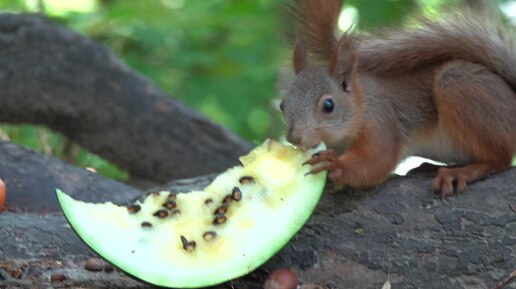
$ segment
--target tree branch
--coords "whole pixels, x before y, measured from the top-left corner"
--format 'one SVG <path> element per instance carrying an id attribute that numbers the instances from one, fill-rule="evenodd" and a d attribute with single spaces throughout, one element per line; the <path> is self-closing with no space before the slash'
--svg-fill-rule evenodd
<path id="1" fill-rule="evenodd" d="M 454 288 L 487 288 L 496 284 L 516 268 L 516 214 L 510 209 L 510 203 L 516 203 L 516 168 L 471 185 L 463 195 L 450 197 L 443 201 L 438 197 L 430 197 L 427 191 L 432 176 L 423 174 L 406 177 L 394 177 L 382 187 L 368 191 L 348 191 L 335 192 L 328 187 L 314 214 L 309 221 L 293 240 L 260 270 L 236 281 L 214 288 L 261 288 L 267 271 L 279 267 L 288 267 L 295 271 L 302 281 L 329 286 L 319 288 L 356 288 L 379 289 L 386 280 L 389 272 L 393 288 L 422 288 L 431 289 Z M 45 272 L 41 277 L 31 276 L 8 281 L 20 287 L 30 279 L 32 286 L 46 284 L 49 274 L 56 271 L 65 272 L 69 281 L 56 286 L 76 284 L 90 288 L 144 288 L 122 275 L 110 275 L 88 272 L 81 266 L 92 254 L 65 225 L 65 221 L 61 215 L 37 216 L 29 213 L 19 214 L 0 214 L 0 233 L 4 246 L 0 246 L 0 260 L 6 260 L 3 267 L 15 267 L 22 263 L 29 267 L 38 267 L 43 260 L 53 259 L 61 261 L 61 265 L 48 266 Z M 199 189 L 206 185 L 212 177 L 177 181 L 165 186 L 172 191 L 185 191 Z"/>
<path id="2" fill-rule="evenodd" d="M 0 73 L 0 121 L 12 123 L 29 123 L 45 125 L 65 135 L 85 148 L 129 171 L 132 177 L 163 182 L 173 179 L 196 176 L 220 171 L 237 163 L 237 157 L 247 152 L 251 146 L 220 126 L 214 124 L 203 116 L 182 105 L 157 88 L 149 81 L 131 70 L 117 59 L 108 49 L 37 15 L 22 15 L 0 14 L 0 62 L 2 66 Z"/>
<path id="3" fill-rule="evenodd" d="M 56 159 L 36 153 L 26 148 L 4 141 L 0 141 L 0 178 L 5 182 L 7 194 L 5 202 L 10 208 L 23 211 L 38 212 L 59 212 L 60 208 L 55 197 L 55 189 L 59 188 L 75 197 L 86 201 L 99 202 L 111 201 L 121 203 L 141 195 L 141 191 L 115 181 L 109 180 L 81 168 L 74 167 Z"/>

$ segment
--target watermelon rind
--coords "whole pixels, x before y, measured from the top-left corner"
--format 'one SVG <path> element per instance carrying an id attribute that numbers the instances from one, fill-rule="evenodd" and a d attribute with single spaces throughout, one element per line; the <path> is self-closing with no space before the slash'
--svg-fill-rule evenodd
<path id="1" fill-rule="evenodd" d="M 157 206 L 170 193 L 164 191 L 147 196 L 140 204 L 143 210 L 134 215 L 128 214 L 127 206 L 119 206 L 109 202 L 96 204 L 76 200 L 57 188 L 56 195 L 65 217 L 75 232 L 88 246 L 105 259 L 132 277 L 151 284 L 171 288 L 196 288 L 214 285 L 245 275 L 263 264 L 282 248 L 301 228 L 306 222 L 315 208 L 322 194 L 326 178 L 325 172 L 313 175 L 307 173 L 311 166 L 302 164 L 314 153 L 324 149 L 322 145 L 313 150 L 303 150 L 287 145 L 268 140 L 240 159 L 243 165 L 231 168 L 219 176 L 203 190 L 177 194 L 178 205 L 182 203 L 187 222 L 149 219 L 155 224 L 150 230 L 141 227 L 142 218 L 138 214 L 150 216 Z M 205 199 L 223 195 L 238 185 L 242 191 L 243 200 L 235 204 L 235 209 L 230 209 L 227 223 L 217 226 L 211 225 L 211 209 L 202 209 L 195 207 Z M 199 215 L 198 228 L 210 227 L 215 230 L 220 237 L 211 243 L 205 242 L 197 236 L 197 248 L 192 252 L 185 252 L 179 237 L 184 232 L 197 232 L 196 223 L 189 223 Z M 238 184 L 238 179 L 245 175 L 254 175 L 257 184 L 242 185 Z"/>

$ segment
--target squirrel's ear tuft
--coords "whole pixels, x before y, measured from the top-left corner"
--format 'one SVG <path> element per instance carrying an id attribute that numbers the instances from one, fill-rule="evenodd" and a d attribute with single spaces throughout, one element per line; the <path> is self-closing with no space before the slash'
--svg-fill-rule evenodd
<path id="1" fill-rule="evenodd" d="M 306 48 L 302 39 L 297 38 L 294 47 L 293 56 L 293 60 L 294 70 L 296 75 L 300 73 L 300 71 L 304 69 L 307 65 L 308 60 L 307 59 L 307 53 Z"/>
<path id="2" fill-rule="evenodd" d="M 331 76 L 340 83 L 344 84 L 345 80 L 349 77 L 354 65 L 356 56 L 355 51 L 352 40 L 349 36 L 343 35 L 340 39 L 336 48 L 330 60 L 329 67 L 329 75 Z"/>

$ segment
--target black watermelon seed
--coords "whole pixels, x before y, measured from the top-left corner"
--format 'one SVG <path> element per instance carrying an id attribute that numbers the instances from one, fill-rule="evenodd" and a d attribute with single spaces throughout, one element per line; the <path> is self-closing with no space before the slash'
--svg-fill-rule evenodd
<path id="1" fill-rule="evenodd" d="M 206 199 L 204 203 L 207 205 L 211 204 L 212 202 L 213 204 L 213 200 L 211 199 Z"/>
<path id="2" fill-rule="evenodd" d="M 188 244 L 187 248 L 185 249 L 189 252 L 192 252 L 196 247 L 196 242 L 194 241 L 190 241 Z"/>
<path id="3" fill-rule="evenodd" d="M 175 201 L 177 197 L 175 193 L 170 193 L 167 198 L 167 200 Z"/>
<path id="4" fill-rule="evenodd" d="M 177 207 L 177 203 L 173 200 L 168 199 L 165 203 L 162 204 L 162 206 L 170 210 L 175 208 Z"/>
<path id="5" fill-rule="evenodd" d="M 178 209 L 174 209 L 176 210 L 171 211 L 171 215 L 177 215 L 181 213 L 182 212 Z"/>
<path id="6" fill-rule="evenodd" d="M 210 231 L 203 233 L 203 239 L 207 241 L 211 241 L 212 240 L 217 236 L 216 232 Z"/>
<path id="7" fill-rule="evenodd" d="M 141 206 L 137 204 L 136 204 L 129 206 L 127 209 L 129 213 L 130 214 L 134 214 L 140 211 L 141 210 Z"/>
<path id="8" fill-rule="evenodd" d="M 220 214 L 224 214 L 227 213 L 228 209 L 228 205 L 226 204 L 224 204 L 222 205 L 215 210 L 214 213 L 216 215 Z"/>
<path id="9" fill-rule="evenodd" d="M 146 228 L 151 228 L 152 226 L 153 225 L 149 222 L 142 222 L 141 225 L 141 227 Z"/>
<path id="10" fill-rule="evenodd" d="M 214 226 L 215 225 L 219 225 L 222 224 L 226 222 L 227 218 L 224 214 L 220 214 L 216 215 L 213 221 Z"/>
<path id="11" fill-rule="evenodd" d="M 182 235 L 181 234 L 180 238 L 183 245 L 183 249 L 185 249 L 185 251 L 188 244 L 188 240 Z"/>
<path id="12" fill-rule="evenodd" d="M 231 194 L 229 194 L 225 196 L 223 200 L 223 204 L 227 204 L 232 202 L 233 200 L 233 198 Z"/>
<path id="13" fill-rule="evenodd" d="M 155 191 L 151 193 L 154 197 L 160 196 L 160 192 L 159 191 Z"/>
<path id="14" fill-rule="evenodd" d="M 234 187 L 232 193 L 232 199 L 237 202 L 238 202 L 242 199 L 242 195 L 241 191 L 238 187 Z"/>
<path id="15" fill-rule="evenodd" d="M 249 176 L 244 176 L 239 179 L 240 184 L 246 184 L 255 183 L 255 179 L 253 177 Z"/>
<path id="16" fill-rule="evenodd" d="M 155 216 L 161 219 L 166 218 L 168 215 L 168 210 L 164 209 L 161 209 L 157 211 L 152 215 Z"/>
<path id="17" fill-rule="evenodd" d="M 196 245 L 196 242 L 194 241 L 190 241 L 190 242 L 182 235 L 180 236 L 183 247 L 183 249 L 189 252 L 191 252 L 195 249 Z"/>

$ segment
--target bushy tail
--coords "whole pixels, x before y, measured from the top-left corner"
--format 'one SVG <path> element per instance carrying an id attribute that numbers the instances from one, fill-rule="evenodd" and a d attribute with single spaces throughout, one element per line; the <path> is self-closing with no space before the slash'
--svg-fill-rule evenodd
<path id="1" fill-rule="evenodd" d="M 487 12 L 479 12 L 466 9 L 461 12 L 451 15 L 447 15 L 437 20 L 425 19 L 420 20 L 410 28 L 399 30 L 385 31 L 374 37 L 368 37 L 361 42 L 359 52 L 359 67 L 375 72 L 382 73 L 409 72 L 422 66 L 454 59 L 460 59 L 482 64 L 505 79 L 516 90 L 516 44 L 498 17 Z"/>
<path id="2" fill-rule="evenodd" d="M 292 44 L 294 43 L 296 38 L 301 38 L 309 52 L 324 60 L 329 60 L 337 45 L 337 25 L 339 14 L 343 4 L 343 0 L 284 0 L 279 8 L 281 17 L 282 26 L 283 33 Z"/>

